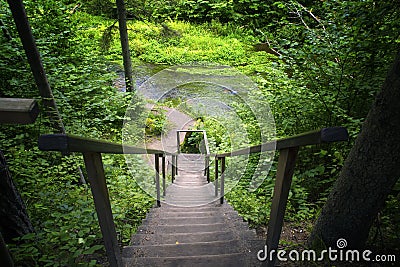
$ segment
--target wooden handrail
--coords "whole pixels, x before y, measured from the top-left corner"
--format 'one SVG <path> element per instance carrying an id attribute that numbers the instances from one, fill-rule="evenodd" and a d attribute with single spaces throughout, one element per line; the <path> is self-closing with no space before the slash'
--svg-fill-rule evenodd
<path id="1" fill-rule="evenodd" d="M 308 132 L 270 142 L 241 149 L 235 151 L 217 154 L 215 156 L 215 195 L 218 196 L 218 162 L 221 161 L 220 202 L 222 205 L 224 201 L 224 196 L 225 158 L 230 157 L 270 151 L 279 150 L 280 154 L 279 157 L 271 209 L 266 243 L 269 251 L 276 251 L 278 247 L 287 202 L 299 147 L 348 140 L 349 135 L 345 127 L 330 127 L 315 131 Z M 275 266 L 276 254 L 272 258 L 262 263 L 262 266 L 271 267 Z"/>
<path id="2" fill-rule="evenodd" d="M 39 109 L 37 101 L 34 99 L 9 98 L 8 98 L 0 98 L 0 123 L 26 124 L 34 123 L 39 113 Z"/>
<path id="3" fill-rule="evenodd" d="M 156 179 L 156 201 L 158 208 L 161 204 L 160 197 L 160 169 L 159 158 L 162 157 L 162 166 L 163 190 L 165 193 L 165 155 L 171 155 L 176 158 L 176 154 L 171 153 L 161 150 L 147 149 L 99 140 L 64 134 L 51 134 L 47 135 L 43 135 L 39 137 L 39 149 L 45 151 L 59 151 L 65 154 L 72 152 L 80 152 L 83 154 L 90 186 L 93 196 L 95 206 L 98 217 L 100 228 L 102 232 L 104 242 L 109 263 L 111 267 L 122 267 L 122 258 L 120 249 L 118 245 L 116 231 L 112 213 L 106 180 L 101 155 L 102 153 L 121 154 L 154 154 L 155 158 Z"/>
<path id="4" fill-rule="evenodd" d="M 49 134 L 47 135 L 41 135 L 39 138 L 39 149 L 45 151 L 59 151 L 64 153 L 75 152 L 95 152 L 100 153 L 123 154 L 166 154 L 170 155 L 173 154 L 162 150 L 148 149 L 125 145 L 106 141 L 66 134 Z"/>
<path id="5" fill-rule="evenodd" d="M 289 137 L 280 139 L 273 141 L 237 150 L 230 152 L 221 153 L 216 155 L 217 158 L 236 156 L 269 151 L 280 150 L 293 147 L 297 147 L 327 143 L 331 142 L 344 141 L 348 140 L 348 133 L 346 128 L 342 127 L 331 127 L 327 128 L 324 128 L 320 130 L 312 131 Z"/>

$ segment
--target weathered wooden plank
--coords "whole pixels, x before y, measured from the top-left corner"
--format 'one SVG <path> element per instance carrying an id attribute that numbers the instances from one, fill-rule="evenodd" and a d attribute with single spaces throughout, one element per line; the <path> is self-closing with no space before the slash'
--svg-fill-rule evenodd
<path id="1" fill-rule="evenodd" d="M 215 193 L 216 198 L 218 195 L 218 170 L 219 160 L 216 156 L 215 158 L 215 175 L 214 179 Z"/>
<path id="2" fill-rule="evenodd" d="M 303 133 L 298 135 L 269 142 L 230 152 L 218 154 L 217 157 L 225 157 L 232 156 L 245 155 L 254 153 L 284 149 L 292 147 L 301 146 L 313 145 L 332 142 L 343 141 L 348 140 L 348 133 L 345 127 L 331 127 L 329 128 L 324 128 L 320 130 Z"/>
<path id="3" fill-rule="evenodd" d="M 14 19 L 15 24 L 22 44 L 24 49 L 36 84 L 39 90 L 43 105 L 45 111 L 49 117 L 54 129 L 61 133 L 65 133 L 65 129 L 51 90 L 41 58 L 34 38 L 22 0 L 7 0 Z"/>
<path id="4" fill-rule="evenodd" d="M 155 154 L 155 168 L 156 174 L 155 172 L 156 178 L 155 176 L 156 186 L 156 201 L 157 207 L 161 207 L 160 196 L 160 186 L 159 163 L 159 154 Z"/>
<path id="5" fill-rule="evenodd" d="M 83 155 L 90 185 L 99 222 L 105 245 L 107 256 L 111 267 L 122 267 L 122 261 L 121 252 L 117 240 L 117 236 L 110 203 L 108 190 L 107 188 L 101 155 L 100 153 L 86 152 Z"/>
<path id="6" fill-rule="evenodd" d="M 222 157 L 221 160 L 221 178 L 220 198 L 220 204 L 223 204 L 224 202 L 224 191 L 225 175 L 225 167 L 226 169 L 225 157 Z"/>
<path id="7" fill-rule="evenodd" d="M 172 169 L 171 167 L 172 171 L 171 169 L 172 175 L 172 183 L 174 182 L 175 178 L 175 174 L 176 170 L 175 166 L 177 165 L 175 165 L 176 159 L 176 155 L 172 155 L 172 160 L 171 158 L 172 164 Z"/>
<path id="8" fill-rule="evenodd" d="M 209 164 L 210 166 L 210 155 L 206 155 L 205 160 L 205 167 L 204 174 L 207 178 L 207 182 L 210 183 L 210 174 L 209 172 L 210 168 Z"/>
<path id="9" fill-rule="evenodd" d="M 163 192 L 163 196 L 167 195 L 166 194 L 166 160 L 165 155 L 161 155 L 162 159 L 162 175 L 163 183 L 162 181 Z"/>
<path id="10" fill-rule="evenodd" d="M 96 152 L 100 153 L 127 154 L 171 154 L 161 150 L 148 149 L 114 143 L 110 142 L 87 138 L 80 137 L 72 135 L 60 134 L 51 134 L 49 135 L 41 135 L 39 138 L 39 149 L 46 151 L 76 152 Z"/>
<path id="11" fill-rule="evenodd" d="M 34 123 L 39 113 L 39 109 L 37 101 L 34 99 L 12 98 L 0 98 L 0 123 L 26 124 Z"/>
<path id="12" fill-rule="evenodd" d="M 273 196 L 269 222 L 268 226 L 266 243 L 268 251 L 277 250 L 278 246 L 283 223 L 286 206 L 291 184 L 297 156 L 298 151 L 299 147 L 294 147 L 290 148 L 286 148 L 280 151 L 277 170 L 276 179 Z M 275 266 L 276 257 L 276 253 L 271 260 L 267 259 L 262 266 L 271 267 Z"/>

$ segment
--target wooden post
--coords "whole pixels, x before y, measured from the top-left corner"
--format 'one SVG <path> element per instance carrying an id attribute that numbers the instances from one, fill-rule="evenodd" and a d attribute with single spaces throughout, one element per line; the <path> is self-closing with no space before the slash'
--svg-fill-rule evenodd
<path id="1" fill-rule="evenodd" d="M 36 43 L 31 30 L 22 0 L 7 0 L 9 5 L 23 46 L 35 81 L 41 95 L 46 112 L 49 116 L 53 128 L 60 133 L 65 133 L 65 129 L 51 90 L 36 44 Z"/>
<path id="2" fill-rule="evenodd" d="M 34 123 L 39 113 L 39 109 L 37 101 L 34 99 L 9 98 L 8 98 L 0 98 L 0 123 L 8 123 L 23 124 L 27 124 Z"/>
<path id="3" fill-rule="evenodd" d="M 172 175 L 172 183 L 174 182 L 175 178 L 175 164 L 176 156 L 174 155 L 172 155 L 172 171 L 171 169 Z"/>
<path id="4" fill-rule="evenodd" d="M 218 157 L 215 157 L 215 177 L 214 182 L 215 186 L 214 184 L 215 188 L 215 197 L 219 196 L 218 195 L 218 169 L 219 161 Z"/>
<path id="5" fill-rule="evenodd" d="M 210 156 L 208 155 L 206 156 L 205 165 L 205 172 L 204 174 L 207 178 L 207 182 L 210 183 L 209 169 L 210 161 Z"/>
<path id="6" fill-rule="evenodd" d="M 224 188 L 225 172 L 225 157 L 222 157 L 221 160 L 221 184 L 220 195 L 221 193 L 220 198 L 220 204 L 223 204 L 224 202 Z"/>
<path id="7" fill-rule="evenodd" d="M 278 246 L 283 223 L 286 206 L 291 184 L 295 165 L 295 162 L 297 157 L 298 147 L 292 147 L 280 150 L 280 153 L 278 161 L 278 165 L 275 184 L 269 223 L 268 227 L 266 245 L 267 245 L 268 251 L 277 250 Z M 271 267 L 275 266 L 276 256 L 276 252 L 271 259 L 267 258 L 267 260 L 263 262 L 262 266 Z"/>
<path id="8" fill-rule="evenodd" d="M 155 154 L 155 161 L 156 181 L 156 199 L 157 207 L 161 207 L 160 196 L 160 183 L 159 166 L 159 154 Z"/>
<path id="9" fill-rule="evenodd" d="M 117 240 L 117 235 L 113 219 L 110 201 L 103 166 L 101 155 L 100 153 L 92 152 L 84 152 L 83 155 L 92 193 L 100 227 L 101 229 L 109 263 L 111 267 L 118 267 L 122 266 L 122 261 L 121 252 Z"/>
<path id="10" fill-rule="evenodd" d="M 175 174 L 178 175 L 178 155 L 180 152 L 180 133 L 181 132 L 177 131 L 177 152 L 175 165 L 176 169 L 175 170 Z"/>
<path id="11" fill-rule="evenodd" d="M 165 192 L 166 190 L 166 164 L 165 159 L 166 155 L 164 155 L 166 154 L 162 155 L 162 176 L 163 180 L 162 184 L 163 188 L 163 195 L 165 198 L 166 192 Z"/>

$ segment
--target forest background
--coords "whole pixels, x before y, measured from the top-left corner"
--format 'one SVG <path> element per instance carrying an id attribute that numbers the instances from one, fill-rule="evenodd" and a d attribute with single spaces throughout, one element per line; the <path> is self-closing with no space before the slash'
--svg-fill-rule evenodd
<path id="1" fill-rule="evenodd" d="M 283 137 L 319 128 L 338 125 L 348 127 L 350 142 L 301 149 L 291 190 L 285 220 L 290 226 L 288 230 L 309 232 L 321 209 L 370 108 L 372 101 L 381 87 L 399 46 L 400 8 L 398 1 L 313 1 L 207 0 L 200 1 L 184 0 L 157 1 L 127 0 L 128 28 L 132 59 L 135 69 L 140 70 L 141 66 L 150 66 L 153 71 L 177 64 L 196 62 L 212 62 L 232 66 L 251 78 L 269 101 L 276 123 L 277 137 Z M 125 112 L 134 92 L 119 92 L 115 85 L 122 68 L 122 60 L 115 3 L 111 1 L 90 0 L 78 1 L 66 0 L 58 1 L 23 1 L 57 103 L 68 133 L 121 142 L 121 130 Z M 8 242 L 17 266 L 96 266 L 105 262 L 103 246 L 90 191 L 87 186 L 78 184 L 77 164 L 83 166 L 81 156 L 62 157 L 58 154 L 38 151 L 37 140 L 39 135 L 51 132 L 45 115 L 41 114 L 36 123 L 28 126 L 0 125 L 0 148 L 5 154 L 12 175 L 26 205 L 36 232 Z M 128 173 L 123 156 L 110 155 L 104 157 L 114 215 L 121 244 L 126 244 L 154 201 L 137 186 L 133 177 Z M 38 93 L 9 9 L 5 0 L 0 1 L 0 97 L 39 98 Z M 273 166 L 262 186 L 252 194 L 239 185 L 226 198 L 250 224 L 261 232 L 267 224 L 276 167 Z M 370 242 L 377 250 L 398 252 L 400 236 L 400 184 L 397 183 L 370 232 Z M 227 148 L 223 129 L 211 123 L 206 125 L 215 148 L 221 151 Z M 156 135 L 163 131 L 166 119 L 161 115 L 150 122 Z M 299 242 L 289 238 L 282 242 L 287 246 L 300 246 Z M 152 175 L 150 170 L 139 168 L 137 175 Z M 139 70 L 136 78 L 139 83 L 143 77 Z"/>

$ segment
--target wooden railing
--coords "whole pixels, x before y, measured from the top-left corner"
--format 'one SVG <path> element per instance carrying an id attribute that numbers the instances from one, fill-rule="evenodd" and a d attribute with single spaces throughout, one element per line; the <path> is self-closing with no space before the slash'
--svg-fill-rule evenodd
<path id="1" fill-rule="evenodd" d="M 166 155 L 171 155 L 176 158 L 176 154 L 172 154 L 161 150 L 147 149 L 130 146 L 91 139 L 71 135 L 59 134 L 53 134 L 51 135 L 42 135 L 39 139 L 39 149 L 46 151 L 59 151 L 64 154 L 68 154 L 72 152 L 79 152 L 83 154 L 84 160 L 97 214 L 102 234 L 109 263 L 111 267 L 118 267 L 122 266 L 122 261 L 121 252 L 117 242 L 117 237 L 115 225 L 113 219 L 108 190 L 105 177 L 101 154 L 103 153 L 120 154 L 154 154 L 155 157 L 157 206 L 161 206 L 160 197 L 160 156 L 162 159 L 163 194 L 165 194 L 165 178 L 166 174 L 165 159 Z"/>
<path id="2" fill-rule="evenodd" d="M 177 130 L 177 154 L 175 163 L 173 160 L 173 165 L 175 166 L 176 170 L 175 174 L 177 174 L 178 165 L 177 158 L 181 151 L 180 144 L 180 133 L 185 132 L 195 132 L 202 133 L 204 142 L 205 150 L 205 159 L 204 176 L 208 177 L 207 178 L 208 184 L 210 181 L 210 171 L 209 173 L 210 167 L 209 169 L 210 161 L 210 156 L 211 156 L 209 147 L 207 135 L 205 130 Z"/>
<path id="3" fill-rule="evenodd" d="M 155 158 L 156 179 L 156 200 L 157 206 L 161 206 L 160 197 L 160 156 L 162 161 L 162 179 L 163 195 L 165 191 L 166 167 L 165 161 L 167 155 L 172 156 L 172 181 L 178 172 L 177 161 L 180 148 L 178 148 L 178 153 L 171 153 L 161 150 L 147 149 L 91 139 L 70 135 L 61 134 L 41 135 L 39 141 L 39 148 L 44 151 L 59 151 L 65 154 L 73 152 L 79 152 L 83 155 L 96 210 L 109 262 L 111 267 L 117 267 L 122 266 L 121 252 L 117 242 L 117 236 L 112 214 L 109 195 L 107 187 L 101 155 L 102 153 L 121 154 L 154 154 Z M 287 201 L 299 147 L 347 140 L 349 135 L 344 127 L 332 127 L 310 132 L 287 138 L 230 152 L 215 155 L 215 193 L 218 197 L 218 189 L 219 163 L 221 163 L 220 190 L 220 203 L 224 202 L 225 171 L 226 167 L 225 161 L 226 157 L 230 157 L 268 151 L 279 150 L 279 158 L 269 223 L 266 244 L 270 252 L 277 249 L 281 232 Z M 210 152 L 205 131 L 198 131 L 203 132 L 206 149 L 205 174 L 209 182 L 209 166 Z M 276 258 L 276 253 L 272 260 L 264 262 L 263 266 L 274 266 Z M 177 142 L 179 147 L 180 141 L 178 132 Z"/>
<path id="4" fill-rule="evenodd" d="M 268 227 L 266 244 L 269 251 L 277 251 L 288 197 L 292 180 L 296 160 L 299 147 L 304 146 L 348 140 L 348 133 L 346 129 L 342 127 L 331 127 L 286 138 L 230 152 L 218 154 L 215 157 L 215 194 L 218 195 L 218 166 L 221 161 L 220 191 L 220 203 L 224 203 L 225 168 L 225 158 L 230 157 L 277 150 L 279 151 L 279 157 L 271 209 Z M 267 259 L 261 266 L 274 267 L 276 259 L 276 252 L 272 260 Z"/>

